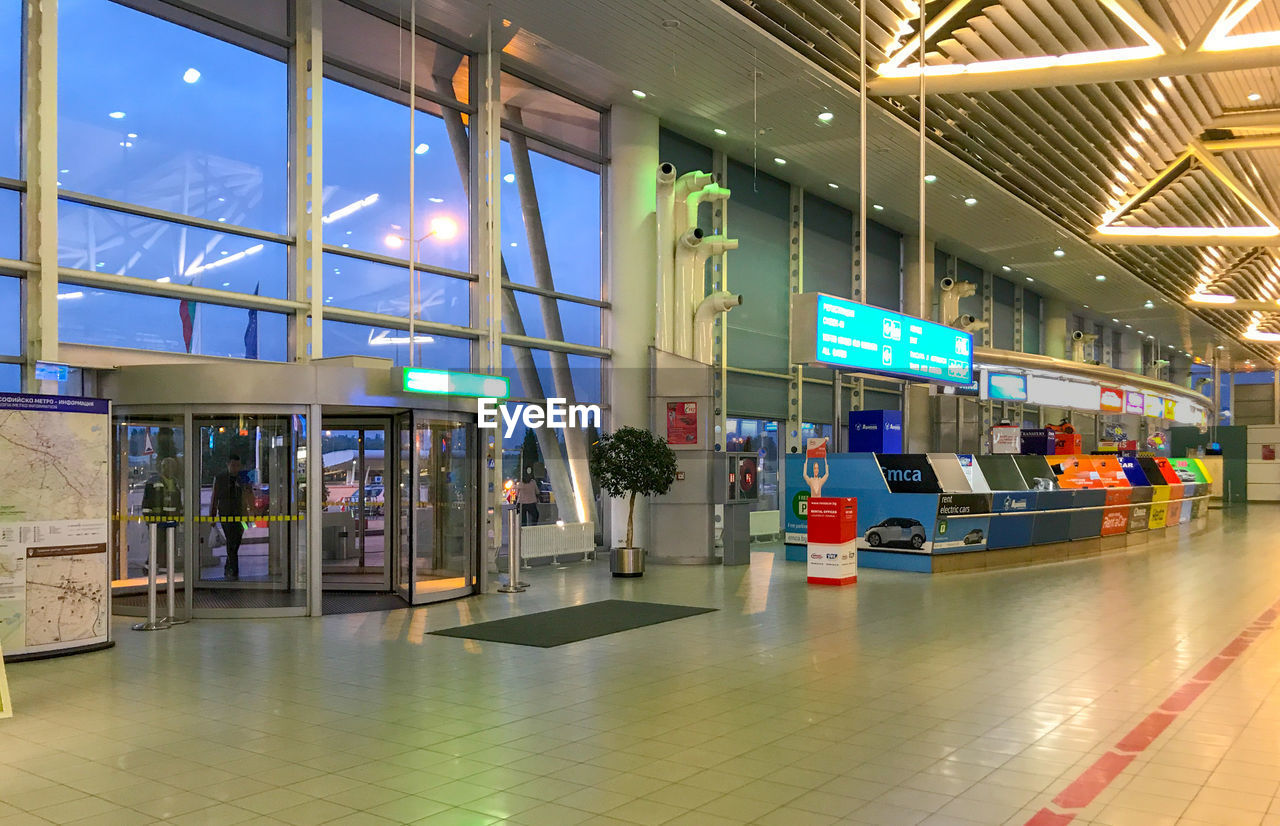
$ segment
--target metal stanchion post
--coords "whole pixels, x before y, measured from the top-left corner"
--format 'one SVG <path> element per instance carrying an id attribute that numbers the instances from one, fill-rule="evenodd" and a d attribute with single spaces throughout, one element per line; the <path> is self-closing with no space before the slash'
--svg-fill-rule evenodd
<path id="1" fill-rule="evenodd" d="M 175 613 L 175 587 L 176 523 L 168 523 L 165 528 L 166 532 L 166 562 L 167 612 L 162 621 L 169 626 L 188 623 L 189 619 L 179 619 Z"/>
<path id="2" fill-rule="evenodd" d="M 519 535 L 520 528 L 519 519 L 519 505 L 514 505 L 508 511 L 508 544 L 509 552 L 508 556 L 509 574 L 507 584 L 498 587 L 498 591 L 502 593 L 516 593 L 525 591 L 528 585 L 519 581 L 519 568 L 520 564 L 519 547 L 520 540 Z"/>
<path id="3" fill-rule="evenodd" d="M 137 623 L 132 626 L 133 630 L 146 631 L 164 630 L 169 627 L 168 623 L 157 619 L 157 528 L 156 522 L 149 522 L 149 535 L 150 543 L 148 561 L 148 617 L 146 622 Z"/>

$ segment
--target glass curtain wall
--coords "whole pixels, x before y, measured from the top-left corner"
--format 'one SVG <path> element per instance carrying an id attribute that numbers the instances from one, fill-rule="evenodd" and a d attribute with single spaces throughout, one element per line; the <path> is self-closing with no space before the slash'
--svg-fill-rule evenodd
<path id="1" fill-rule="evenodd" d="M 555 397 L 570 403 L 606 405 L 602 388 L 602 330 L 607 304 L 602 281 L 602 175 L 604 166 L 601 110 L 538 87 L 516 73 L 502 73 L 501 237 L 503 277 L 503 334 L 562 342 L 591 349 L 582 353 L 509 342 L 503 346 L 502 363 L 514 398 L 541 403 Z M 537 522 L 598 521 L 599 501 L 590 484 L 586 467 L 587 453 L 596 433 L 592 430 L 519 429 L 505 443 L 502 474 L 509 483 L 531 480 L 538 486 Z"/>
<path id="2" fill-rule="evenodd" d="M 0 259 L 16 259 L 20 259 L 20 216 L 23 169 L 21 152 L 23 23 L 22 18 L 23 4 L 17 0 L 5 0 L 0 5 L 0 67 Z M 20 389 L 21 369 L 20 364 L 24 348 L 22 314 L 22 269 L 10 269 L 0 260 L 0 392 L 12 392 Z"/>
<path id="3" fill-rule="evenodd" d="M 335 0 L 324 2 L 325 58 L 322 123 L 324 148 L 324 348 L 326 356 L 359 355 L 390 359 L 395 364 L 466 370 L 471 364 L 469 338 L 445 335 L 434 324 L 467 329 L 471 324 L 470 216 L 468 193 L 470 169 L 470 58 L 419 34 L 413 37 L 402 22 L 376 16 Z M 412 316 L 416 328 L 411 339 L 407 325 Z M 382 43 L 386 48 L 370 49 L 369 43 Z M 410 95 L 411 69 L 416 87 Z"/>
<path id="4" fill-rule="evenodd" d="M 288 332 L 283 316 L 130 292 L 104 289 L 78 273 L 114 275 L 143 282 L 191 286 L 251 295 L 287 298 L 288 220 L 288 126 L 286 49 L 262 41 L 242 46 L 106 0 L 63 0 L 58 10 L 59 265 L 63 270 L 59 301 L 59 334 L 62 341 L 197 354 L 284 360 Z"/>

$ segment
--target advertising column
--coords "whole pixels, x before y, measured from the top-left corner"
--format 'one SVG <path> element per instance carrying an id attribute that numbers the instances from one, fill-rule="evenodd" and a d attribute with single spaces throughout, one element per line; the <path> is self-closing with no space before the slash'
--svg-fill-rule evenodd
<path id="1" fill-rule="evenodd" d="M 808 553 L 807 580 L 809 584 L 843 585 L 857 583 L 857 500 L 851 497 L 810 497 L 808 501 Z"/>
<path id="2" fill-rule="evenodd" d="M 109 404 L 106 400 L 32 395 L 0 394 L 0 647 L 8 657 L 109 645 L 108 601 L 109 597 L 108 538 L 109 511 Z"/>

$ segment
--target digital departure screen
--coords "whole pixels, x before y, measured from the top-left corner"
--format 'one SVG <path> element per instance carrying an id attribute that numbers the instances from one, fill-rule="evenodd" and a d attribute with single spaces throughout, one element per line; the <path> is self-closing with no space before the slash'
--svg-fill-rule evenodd
<path id="1" fill-rule="evenodd" d="M 818 293 L 811 293 L 792 297 L 792 362 L 813 363 L 837 368 L 927 382 L 954 385 L 970 385 L 973 381 L 972 336 L 967 332 L 877 307 Z"/>

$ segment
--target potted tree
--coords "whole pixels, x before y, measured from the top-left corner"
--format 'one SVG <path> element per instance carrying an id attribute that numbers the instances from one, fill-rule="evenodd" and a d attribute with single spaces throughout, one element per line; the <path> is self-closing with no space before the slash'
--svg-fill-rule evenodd
<path id="1" fill-rule="evenodd" d="M 661 495 L 668 492 L 676 478 L 677 462 L 674 452 L 662 441 L 646 430 L 625 425 L 610 435 L 603 436 L 591 447 L 590 470 L 601 489 L 613 498 L 628 497 L 628 519 L 625 545 L 611 550 L 611 571 L 615 577 L 638 577 L 644 573 L 644 549 L 634 547 L 634 511 L 637 496 Z"/>

